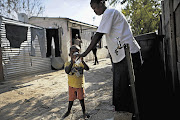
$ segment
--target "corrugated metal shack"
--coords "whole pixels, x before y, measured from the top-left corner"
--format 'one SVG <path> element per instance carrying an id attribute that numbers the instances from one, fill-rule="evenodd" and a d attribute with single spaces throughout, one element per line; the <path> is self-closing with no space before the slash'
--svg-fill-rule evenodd
<path id="1" fill-rule="evenodd" d="M 33 44 L 35 48 L 35 56 L 31 56 L 31 49 L 32 45 L 31 40 L 31 28 L 33 28 L 40 29 L 44 31 L 44 28 L 29 24 L 14 20 L 0 16 L 0 27 L 0 37 L 1 37 L 0 41 L 1 45 L 0 53 L 1 58 L 0 59 L 0 72 L 1 80 L 5 80 L 12 79 L 16 78 L 30 75 L 49 71 L 51 70 L 51 62 L 49 58 L 43 58 L 41 52 L 39 42 L 37 36 L 36 38 L 33 43 Z M 15 43 L 15 45 L 18 41 L 13 42 L 13 40 L 20 40 L 16 38 L 18 38 L 19 32 L 18 35 L 15 33 L 13 34 L 15 35 L 10 37 L 11 41 L 7 39 L 7 31 L 6 27 L 7 25 L 12 26 L 9 28 L 13 27 L 17 28 L 21 27 L 27 29 L 27 34 L 21 33 L 20 34 L 28 39 L 21 41 L 22 43 L 18 44 L 21 45 L 18 47 L 17 45 L 16 48 L 13 44 Z M 14 31 L 19 31 L 16 29 L 14 29 Z"/>

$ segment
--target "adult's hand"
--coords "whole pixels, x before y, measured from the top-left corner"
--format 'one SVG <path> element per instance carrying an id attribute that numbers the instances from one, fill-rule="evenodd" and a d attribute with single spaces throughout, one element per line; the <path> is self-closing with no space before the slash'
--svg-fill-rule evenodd
<path id="1" fill-rule="evenodd" d="M 83 53 L 81 54 L 77 54 L 77 58 L 78 56 L 77 60 L 80 58 L 82 58 L 86 56 L 88 54 Z"/>
<path id="2" fill-rule="evenodd" d="M 80 57 L 85 57 L 96 45 L 100 40 L 102 37 L 104 33 L 100 33 L 96 32 L 96 33 L 92 38 L 91 42 L 87 49 L 85 50 L 86 51 L 81 54 L 77 55 L 79 60 Z"/>

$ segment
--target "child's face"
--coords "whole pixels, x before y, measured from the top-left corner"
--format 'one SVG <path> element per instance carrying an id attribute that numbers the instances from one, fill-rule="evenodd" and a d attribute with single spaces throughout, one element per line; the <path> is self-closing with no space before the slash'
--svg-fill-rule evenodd
<path id="1" fill-rule="evenodd" d="M 74 55 L 72 55 L 76 52 L 80 53 L 79 52 L 79 50 L 75 48 L 71 48 L 70 50 L 70 54 L 71 58 L 75 59 L 77 57 Z"/>

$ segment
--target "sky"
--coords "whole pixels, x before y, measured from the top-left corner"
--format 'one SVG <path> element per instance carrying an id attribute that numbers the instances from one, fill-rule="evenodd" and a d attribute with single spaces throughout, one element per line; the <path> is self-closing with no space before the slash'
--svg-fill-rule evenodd
<path id="1" fill-rule="evenodd" d="M 43 16 L 46 17 L 64 17 L 76 20 L 82 22 L 98 26 L 100 22 L 102 15 L 101 16 L 97 16 L 91 8 L 90 5 L 90 0 L 46 0 L 44 1 L 45 9 Z M 113 7 L 119 10 L 120 10 L 121 7 L 119 6 Z M 93 19 L 94 18 L 96 19 Z"/>

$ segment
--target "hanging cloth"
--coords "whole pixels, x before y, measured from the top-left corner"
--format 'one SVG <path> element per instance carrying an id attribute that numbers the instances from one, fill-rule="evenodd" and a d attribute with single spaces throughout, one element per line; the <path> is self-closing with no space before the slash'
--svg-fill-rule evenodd
<path id="1" fill-rule="evenodd" d="M 55 48 L 55 57 L 60 57 L 60 52 L 59 48 L 60 50 L 59 43 L 59 39 L 58 30 L 56 29 L 46 29 L 46 33 L 47 43 L 47 50 L 46 57 L 50 57 L 51 55 L 51 51 L 52 37 L 54 38 Z"/>
<path id="2" fill-rule="evenodd" d="M 27 41 L 27 33 L 28 27 L 19 26 L 10 24 L 5 24 L 6 33 L 6 37 L 9 41 L 10 43 L 10 47 L 16 48 L 20 48 L 22 42 L 23 43 L 25 41 Z"/>
<path id="3" fill-rule="evenodd" d="M 36 36 L 37 35 L 40 47 L 41 55 L 42 58 L 45 58 L 46 56 L 45 40 L 45 33 L 44 29 L 40 29 L 31 27 L 31 56 L 35 56 L 35 49 L 33 45 L 33 41 L 35 40 Z"/>

